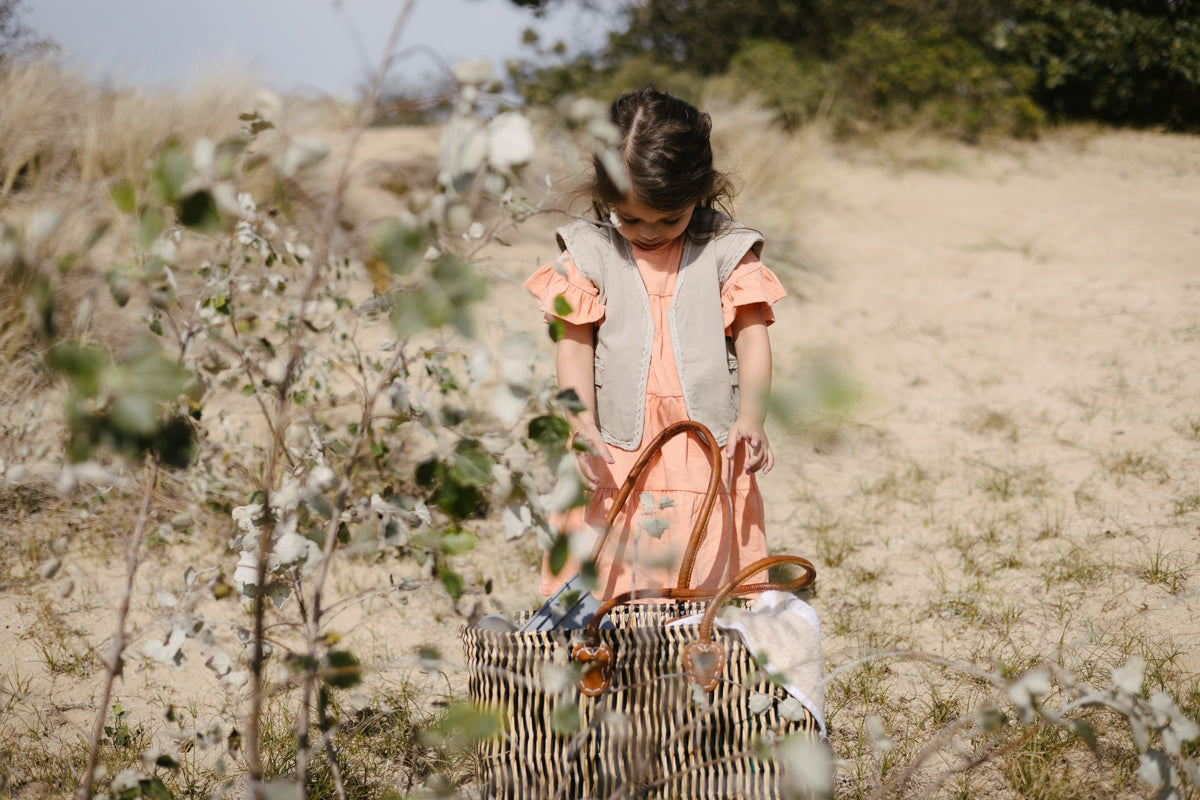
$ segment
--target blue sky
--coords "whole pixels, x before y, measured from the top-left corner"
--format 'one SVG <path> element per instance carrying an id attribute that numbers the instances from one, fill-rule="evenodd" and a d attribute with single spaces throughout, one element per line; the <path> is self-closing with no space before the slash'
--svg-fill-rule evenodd
<path id="1" fill-rule="evenodd" d="M 306 91 L 351 97 L 380 60 L 385 42 L 406 0 L 26 0 L 22 22 L 34 31 L 59 43 L 63 58 L 97 78 L 150 89 L 185 83 L 216 67 L 247 71 L 280 91 Z M 542 24 L 507 0 L 416 0 L 400 39 L 400 49 L 426 46 L 450 63 L 465 58 L 490 57 L 500 69 L 505 58 L 530 54 L 519 45 L 524 28 L 535 27 L 548 39 L 563 38 L 572 46 L 588 45 L 587 34 L 595 38 L 599 18 L 566 8 Z M 402 60 L 391 75 L 415 81 L 438 70 L 438 61 L 424 52 L 415 52 Z"/>

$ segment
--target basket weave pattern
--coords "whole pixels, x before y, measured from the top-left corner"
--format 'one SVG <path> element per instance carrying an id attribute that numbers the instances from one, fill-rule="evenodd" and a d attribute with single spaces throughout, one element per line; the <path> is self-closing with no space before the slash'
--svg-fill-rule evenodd
<path id="1" fill-rule="evenodd" d="M 582 798 L 743 798 L 747 800 L 783 797 L 781 765 L 771 757 L 771 741 L 794 734 L 818 737 L 817 721 L 805 711 L 797 720 L 779 715 L 779 704 L 790 696 L 757 667 L 739 636 L 716 630 L 712 635 L 724 645 L 725 661 L 723 675 L 713 693 L 698 692 L 683 673 L 683 646 L 698 639 L 696 625 L 666 626 L 670 620 L 703 612 L 707 604 L 699 601 L 620 606 L 609 612 L 615 628 L 600 631 L 600 638 L 612 647 L 615 657 L 611 689 L 597 697 L 586 697 L 570 682 L 543 679 L 546 663 L 568 671 L 571 640 L 566 632 L 499 633 L 469 627 L 462 631 L 471 699 L 481 707 L 499 711 L 505 722 L 504 736 L 480 744 L 478 754 L 482 797 L 509 800 L 578 800 Z M 552 721 L 565 703 L 576 708 L 580 726 L 576 733 L 557 733 Z"/>

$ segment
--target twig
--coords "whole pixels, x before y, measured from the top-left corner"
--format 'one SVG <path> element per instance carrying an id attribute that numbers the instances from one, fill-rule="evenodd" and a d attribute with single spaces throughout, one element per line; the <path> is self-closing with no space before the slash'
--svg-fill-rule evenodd
<path id="1" fill-rule="evenodd" d="M 106 662 L 106 675 L 89 742 L 88 761 L 75 795 L 78 800 L 89 800 L 92 795 L 101 739 L 103 735 L 115 679 L 122 671 L 124 650 L 126 645 L 126 626 L 138 568 L 140 564 L 140 553 L 148 522 L 150 507 L 159 472 L 158 462 L 152 459 L 149 473 L 145 482 L 142 501 L 137 522 L 129 541 L 126 557 L 126 581 L 119 607 L 109 656 Z"/>

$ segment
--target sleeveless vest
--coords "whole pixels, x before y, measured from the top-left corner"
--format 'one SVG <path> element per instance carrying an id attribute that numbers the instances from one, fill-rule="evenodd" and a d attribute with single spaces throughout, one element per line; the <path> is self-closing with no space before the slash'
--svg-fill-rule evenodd
<path id="1" fill-rule="evenodd" d="M 569 254 L 581 273 L 596 285 L 606 310 L 603 322 L 596 326 L 595 365 L 596 420 L 606 442 L 629 451 L 639 447 L 643 433 L 645 400 L 654 330 L 649 298 L 635 262 L 631 245 L 611 226 L 579 219 L 557 230 L 559 248 Z M 737 367 L 732 341 L 725 336 L 720 295 L 723 284 L 748 250 L 760 255 L 764 236 L 711 210 L 697 208 L 695 215 L 712 214 L 717 233 L 705 242 L 686 240 L 667 320 L 678 374 L 689 418 L 707 425 L 722 446 L 739 410 Z"/>

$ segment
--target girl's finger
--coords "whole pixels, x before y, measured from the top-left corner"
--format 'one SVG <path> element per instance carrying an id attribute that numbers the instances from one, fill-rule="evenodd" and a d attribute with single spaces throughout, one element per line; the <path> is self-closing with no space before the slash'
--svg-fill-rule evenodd
<path id="1" fill-rule="evenodd" d="M 726 445 L 724 449 L 723 454 L 726 459 L 733 459 L 736 453 L 738 445 L 742 438 L 741 432 L 732 432 L 728 435 Z"/>
<path id="2" fill-rule="evenodd" d="M 586 453 L 577 453 L 576 456 L 578 469 L 585 482 L 589 488 L 593 488 L 596 483 L 594 473 L 591 467 L 590 460 L 590 456 Z"/>

